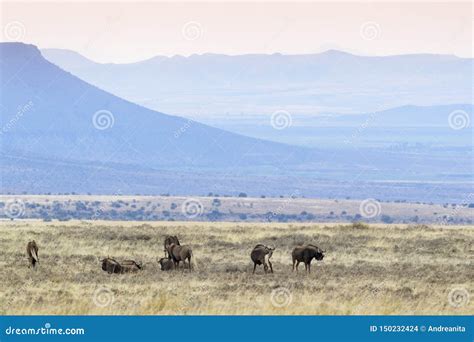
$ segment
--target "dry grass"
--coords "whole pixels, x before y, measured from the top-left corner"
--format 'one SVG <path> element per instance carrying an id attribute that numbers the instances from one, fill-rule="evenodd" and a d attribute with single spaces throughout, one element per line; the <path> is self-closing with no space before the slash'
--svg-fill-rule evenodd
<path id="1" fill-rule="evenodd" d="M 77 222 L 2 221 L 0 225 L 2 233 L 0 237 L 0 314 L 257 314 L 314 314 L 318 315 L 395 314 L 474 314 L 473 300 L 459 307 L 450 306 L 447 294 L 454 288 L 463 288 L 472 294 L 474 274 L 472 265 L 474 232 L 473 227 L 426 227 L 375 225 L 370 227 L 332 224 L 271 224 L 155 222 L 146 224 L 135 222 Z M 196 260 L 194 272 L 185 271 L 161 272 L 155 260 L 163 255 L 162 241 L 166 234 L 177 234 L 182 242 L 192 246 Z M 328 251 L 323 263 L 313 264 L 313 272 L 309 275 L 292 273 L 290 252 L 293 246 L 303 241 L 315 243 Z M 98 257 L 107 256 L 134 258 L 144 263 L 144 270 L 137 274 L 109 275 L 100 269 Z M 262 268 L 253 277 L 249 253 L 253 246 L 260 242 L 277 247 L 273 257 L 274 274 L 264 275 Z M 40 266 L 34 271 L 28 269 L 25 248 L 29 239 L 35 239 L 39 246 Z M 278 292 L 283 286 L 288 292 Z"/>

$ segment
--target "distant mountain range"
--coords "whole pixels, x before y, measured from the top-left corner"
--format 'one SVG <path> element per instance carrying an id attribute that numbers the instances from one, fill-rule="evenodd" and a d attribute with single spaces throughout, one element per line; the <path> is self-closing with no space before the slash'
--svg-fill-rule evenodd
<path id="1" fill-rule="evenodd" d="M 316 54 L 303 55 L 259 54 L 233 56 L 214 54 L 169 57 L 159 56 L 140 62 L 125 64 L 104 64 L 96 63 L 73 51 L 53 49 L 46 49 L 41 51 L 46 59 L 86 81 L 116 95 L 147 107 L 187 117 L 218 120 L 238 115 L 242 117 L 262 114 L 268 115 L 277 110 L 285 110 L 295 115 L 312 115 L 320 113 L 360 113 L 378 111 L 406 105 L 430 106 L 460 103 L 472 104 L 473 59 L 444 55 L 424 54 L 376 57 L 360 56 L 334 50 Z"/>
<path id="2" fill-rule="evenodd" d="M 472 113 L 472 105 L 456 105 L 429 108 L 403 107 L 392 112 L 380 112 L 376 116 L 385 117 L 395 129 L 389 132 L 374 131 L 368 145 L 357 145 L 357 140 L 366 138 L 370 130 L 379 126 L 366 123 L 367 115 L 343 116 L 327 114 L 321 117 L 305 116 L 310 121 L 303 123 L 297 113 L 293 115 L 293 125 L 283 130 L 272 128 L 268 121 L 264 125 L 272 134 L 261 134 L 250 129 L 235 129 L 238 124 L 221 129 L 177 116 L 169 115 L 132 103 L 90 84 L 77 72 L 68 72 L 45 59 L 36 46 L 19 43 L 0 43 L 0 192 L 27 193 L 67 192 L 105 194 L 153 194 L 168 193 L 186 195 L 214 193 L 235 195 L 244 192 L 256 196 L 303 196 L 329 198 L 346 197 L 459 202 L 464 200 L 466 191 L 472 184 L 472 153 L 469 129 L 457 130 L 450 128 L 447 121 L 448 111 L 461 110 Z M 158 96 L 168 91 L 178 94 L 175 103 L 194 103 L 193 92 L 212 92 L 220 96 L 219 89 L 235 70 L 234 57 L 206 55 L 189 57 L 159 58 L 136 64 L 113 66 L 118 74 L 106 73 L 118 89 L 127 84 L 139 94 L 140 89 Z M 237 99 L 236 89 L 251 84 L 266 94 L 273 94 L 276 107 L 287 102 L 286 90 L 280 94 L 277 88 L 284 85 L 291 68 L 281 66 L 282 74 L 278 76 L 279 67 L 268 64 L 267 58 L 277 61 L 290 56 L 235 56 L 239 66 L 243 60 L 257 67 L 253 72 L 245 71 L 240 79 L 229 85 L 229 90 Z M 428 78 L 428 72 L 421 72 L 419 81 L 406 83 L 426 84 L 429 89 L 453 86 L 446 94 L 464 96 L 462 90 L 466 76 L 451 70 L 464 70 L 466 61 L 453 57 L 430 56 L 433 61 L 431 73 L 435 72 L 435 64 L 440 68 L 437 81 Z M 442 134 L 460 142 L 453 144 L 425 144 L 423 139 L 433 136 L 433 132 L 398 130 L 400 120 L 430 121 L 435 108 L 436 112 L 435 126 L 445 120 Z M 330 64 L 334 56 L 351 60 L 357 56 L 331 52 L 316 56 Z M 333 72 L 337 84 L 339 70 L 325 71 L 321 67 L 318 74 L 327 82 Z M 316 78 L 295 67 L 294 74 L 307 83 Z M 164 74 L 157 71 L 157 59 L 168 65 Z M 398 136 L 413 139 L 407 147 L 398 143 Z M 257 92 L 248 103 L 265 103 Z M 207 66 L 218 73 L 202 69 L 193 70 L 204 60 Z M 332 131 L 320 118 L 332 120 Z M 444 68 L 437 64 L 442 57 L 448 60 Z M 209 107 L 222 100 L 208 98 Z M 140 84 L 139 79 L 146 76 L 150 83 Z M 173 75 L 181 75 L 172 82 L 165 81 Z M 98 75 L 104 66 L 94 64 Z M 141 77 L 137 76 L 136 67 L 142 68 Z M 183 68 L 189 62 L 195 60 L 197 64 Z M 393 98 L 403 93 L 393 90 Z M 245 94 L 250 97 L 253 90 L 249 89 Z M 263 136 L 278 142 L 257 138 Z M 269 79 L 259 81 L 263 74 Z M 242 134 L 230 133 L 230 128 Z M 82 66 L 80 58 L 75 65 Z"/>
<path id="3" fill-rule="evenodd" d="M 2 137 L 2 152 L 75 160 L 136 164 L 149 167 L 178 166 L 182 167 L 201 166 L 235 167 L 249 165 L 272 165 L 276 163 L 301 162 L 308 154 L 308 150 L 247 137 L 211 127 L 190 120 L 153 111 L 114 96 L 83 81 L 44 59 L 39 50 L 35 46 L 16 43 L 0 43 L 2 108 L 1 124 L 3 128 Z"/>

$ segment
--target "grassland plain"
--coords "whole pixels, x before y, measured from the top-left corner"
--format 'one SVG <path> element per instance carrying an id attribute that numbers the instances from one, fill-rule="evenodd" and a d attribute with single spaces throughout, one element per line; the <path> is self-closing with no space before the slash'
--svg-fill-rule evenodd
<path id="1" fill-rule="evenodd" d="M 473 300 L 468 301 L 473 289 L 474 226 L 435 226 L 324 224 L 165 222 L 88 221 L 46 222 L 32 220 L 0 221 L 0 314 L 113 314 L 163 315 L 214 314 L 364 315 L 369 314 L 474 314 Z M 163 240 L 166 234 L 178 235 L 182 243 L 192 246 L 195 258 L 193 271 L 161 272 L 155 259 L 163 256 Z M 291 249 L 301 242 L 313 242 L 327 251 L 324 261 L 313 264 L 312 273 L 306 275 L 301 264 L 299 274 L 291 272 Z M 134 258 L 143 263 L 143 270 L 136 274 L 110 275 L 101 270 L 98 257 Z M 272 260 L 275 273 L 264 275 L 262 267 L 252 276 L 252 264 L 249 257 L 250 251 L 258 242 L 276 247 Z M 34 270 L 29 269 L 25 250 L 27 242 L 34 238 L 39 246 L 40 265 Z"/>

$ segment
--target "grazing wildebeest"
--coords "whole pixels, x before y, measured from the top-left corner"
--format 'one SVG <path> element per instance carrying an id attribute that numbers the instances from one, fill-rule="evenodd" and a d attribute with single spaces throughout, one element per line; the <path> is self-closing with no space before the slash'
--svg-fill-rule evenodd
<path id="1" fill-rule="evenodd" d="M 164 245 L 165 258 L 171 258 L 171 256 L 169 254 L 168 249 L 171 244 L 180 245 L 180 243 L 177 237 L 178 236 L 168 236 L 165 238 Z"/>
<path id="2" fill-rule="evenodd" d="M 27 247 L 26 249 L 29 262 L 29 267 L 35 267 L 36 263 L 39 263 L 38 251 L 38 247 L 34 239 L 33 241 L 28 242 Z"/>
<path id="3" fill-rule="evenodd" d="M 174 263 L 172 259 L 168 258 L 162 258 L 158 260 L 159 265 L 160 263 L 161 269 L 162 271 L 166 271 L 173 270 L 174 268 Z"/>
<path id="4" fill-rule="evenodd" d="M 108 257 L 101 260 L 102 266 L 102 270 L 103 270 L 109 273 L 109 274 L 116 273 L 120 274 L 125 273 L 135 272 L 143 268 L 142 267 L 142 266 L 136 262 L 132 260 L 125 260 L 120 263 L 116 260 Z"/>
<path id="5" fill-rule="evenodd" d="M 192 268 L 191 264 L 192 252 L 191 248 L 188 246 L 183 245 L 183 246 L 172 243 L 172 244 L 168 246 L 168 252 L 170 256 L 174 263 L 176 269 L 180 268 L 179 267 L 179 262 L 183 260 L 183 269 L 185 268 L 186 264 L 186 259 L 188 260 L 189 266 L 190 271 Z"/>
<path id="6" fill-rule="evenodd" d="M 268 270 L 268 265 L 271 266 L 270 267 L 270 272 L 273 273 L 272 262 L 271 264 L 270 259 L 272 255 L 275 248 L 271 248 L 266 246 L 262 244 L 257 244 L 254 248 L 251 253 L 251 258 L 254 263 L 253 274 L 255 273 L 256 267 L 258 265 L 264 265 L 264 270 L 266 274 Z"/>
<path id="7" fill-rule="evenodd" d="M 292 250 L 293 271 L 295 270 L 295 263 L 296 265 L 296 271 L 298 271 L 298 266 L 300 262 L 304 262 L 305 266 L 305 270 L 309 273 L 310 272 L 311 262 L 313 258 L 320 261 L 324 258 L 325 251 L 314 245 L 309 244 L 300 246 L 295 247 L 293 251 Z"/>

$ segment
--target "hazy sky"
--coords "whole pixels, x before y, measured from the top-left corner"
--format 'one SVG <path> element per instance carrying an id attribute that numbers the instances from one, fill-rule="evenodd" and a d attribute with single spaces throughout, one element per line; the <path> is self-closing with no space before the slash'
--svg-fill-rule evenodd
<path id="1" fill-rule="evenodd" d="M 2 41 L 18 40 L 37 45 L 41 48 L 64 48 L 74 50 L 93 60 L 101 62 L 127 62 L 141 60 L 157 55 L 186 55 L 209 52 L 231 54 L 279 52 L 289 54 L 317 52 L 331 48 L 341 49 L 359 54 L 384 55 L 411 53 L 434 53 L 453 54 L 465 57 L 472 57 L 473 15 L 472 2 L 455 3 L 450 1 L 434 3 L 386 2 L 288 2 L 152 2 L 113 1 L 91 2 L 43 2 L 39 1 L 13 2 L 1 1 Z"/>

